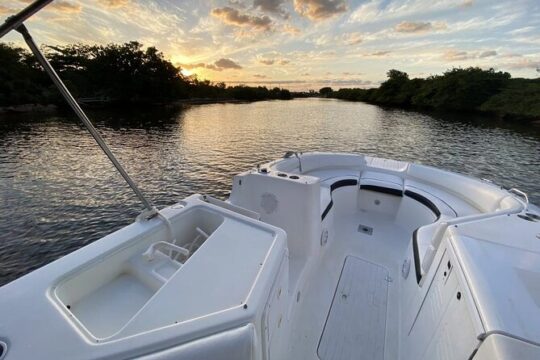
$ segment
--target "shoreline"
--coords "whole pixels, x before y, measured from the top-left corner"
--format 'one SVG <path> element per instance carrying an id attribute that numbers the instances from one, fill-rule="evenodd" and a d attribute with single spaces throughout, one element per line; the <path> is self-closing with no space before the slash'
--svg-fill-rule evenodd
<path id="1" fill-rule="evenodd" d="M 113 108 L 117 108 L 137 106 L 144 106 L 153 107 L 158 106 L 171 107 L 189 105 L 222 104 L 231 103 L 236 104 L 253 102 L 262 100 L 244 100 L 221 98 L 217 99 L 207 98 L 195 98 L 191 99 L 183 99 L 165 103 L 135 103 L 125 104 L 106 102 L 91 105 L 83 103 L 79 103 L 80 106 L 86 109 Z M 0 114 L 20 114 L 43 113 L 54 113 L 66 108 L 68 106 L 60 106 L 53 104 L 19 104 L 21 105 L 0 106 Z M 265 100 L 275 100 L 273 99 L 262 99 Z"/>
<path id="2" fill-rule="evenodd" d="M 362 100 L 356 100 L 344 99 L 337 97 L 328 97 L 320 96 L 317 98 L 329 98 L 347 102 L 359 102 L 384 108 L 390 109 L 394 109 L 430 114 L 440 114 L 447 113 L 471 115 L 478 115 L 486 117 L 490 117 L 501 122 L 527 124 L 531 124 L 540 127 L 540 117 L 533 117 L 517 114 L 507 114 L 490 111 L 483 111 L 478 109 L 473 111 L 463 111 L 450 109 L 432 108 L 427 108 L 410 106 L 406 107 L 392 104 L 387 104 Z"/>
<path id="3" fill-rule="evenodd" d="M 511 123 L 530 124 L 540 128 L 540 118 L 532 118 L 527 116 L 503 114 L 479 110 L 473 111 L 462 111 L 447 109 L 437 109 L 413 107 L 404 107 L 395 105 L 359 100 L 342 99 L 337 97 L 326 96 L 312 96 L 313 98 L 326 99 L 333 99 L 348 102 L 359 102 L 384 108 L 423 113 L 434 115 L 448 113 L 470 115 L 478 115 L 492 118 L 497 121 L 505 123 Z M 139 104 L 135 103 L 127 104 L 113 103 L 107 102 L 91 105 L 82 103 L 81 106 L 87 110 L 112 108 L 121 109 L 136 106 L 159 107 L 171 108 L 189 105 L 228 104 L 242 104 L 254 102 L 276 100 L 274 99 L 263 99 L 245 100 L 222 98 L 193 98 L 191 99 L 181 99 L 166 103 L 149 103 Z M 0 115 L 11 114 L 48 114 L 61 112 L 67 108 L 67 106 L 58 106 L 54 104 L 20 104 L 22 105 L 4 106 L 0 106 Z M 298 99 L 302 99 L 303 97 L 294 97 L 290 100 Z"/>

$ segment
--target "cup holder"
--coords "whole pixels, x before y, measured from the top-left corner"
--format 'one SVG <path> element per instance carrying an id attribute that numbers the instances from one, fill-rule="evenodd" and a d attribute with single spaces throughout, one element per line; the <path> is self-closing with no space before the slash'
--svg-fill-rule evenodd
<path id="1" fill-rule="evenodd" d="M 298 178 L 300 177 L 296 175 L 292 175 L 288 177 L 291 179 L 296 180 L 300 179 Z"/>

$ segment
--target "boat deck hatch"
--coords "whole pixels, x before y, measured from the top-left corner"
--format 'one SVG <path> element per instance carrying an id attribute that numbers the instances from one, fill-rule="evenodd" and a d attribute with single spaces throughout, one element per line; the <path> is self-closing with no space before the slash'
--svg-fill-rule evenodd
<path id="1" fill-rule="evenodd" d="M 318 347 L 318 354 L 321 360 L 342 360 L 357 359 L 360 353 L 367 359 L 380 360 L 384 359 L 384 353 L 386 326 L 388 282 L 387 283 L 388 271 L 383 267 L 348 255 L 345 261 L 339 281 Z"/>

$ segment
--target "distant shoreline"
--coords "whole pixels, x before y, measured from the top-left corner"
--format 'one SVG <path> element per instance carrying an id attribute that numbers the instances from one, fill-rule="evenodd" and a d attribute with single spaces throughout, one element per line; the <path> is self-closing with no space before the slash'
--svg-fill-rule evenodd
<path id="1" fill-rule="evenodd" d="M 408 106 L 402 106 L 393 104 L 374 102 L 363 100 L 355 100 L 332 97 L 318 96 L 318 98 L 328 98 L 348 102 L 359 102 L 384 108 L 391 109 L 397 109 L 407 111 L 431 114 L 437 114 L 448 113 L 472 115 L 477 115 L 494 118 L 499 121 L 506 122 L 519 122 L 525 124 L 531 124 L 540 127 L 540 117 L 533 117 L 525 115 L 498 113 L 493 111 L 473 110 L 463 110 L 449 109 L 431 108 Z"/>
<path id="2" fill-rule="evenodd" d="M 128 104 L 112 103 L 105 103 L 93 105 L 80 104 L 84 109 L 107 108 L 119 108 L 137 105 L 152 107 L 158 106 L 171 107 L 187 105 L 223 104 L 230 103 L 248 103 L 260 100 L 244 100 L 220 98 L 219 99 L 205 98 L 193 98 L 191 99 L 183 99 L 160 104 L 144 103 L 139 104 L 135 103 Z M 66 108 L 65 106 L 60 106 L 52 104 L 22 104 L 20 105 L 6 106 L 0 107 L 0 114 L 14 114 L 21 113 L 19 114 L 40 113 L 54 113 Z M 273 99 L 262 99 L 265 100 L 275 100 Z"/>
<path id="3" fill-rule="evenodd" d="M 497 71 L 493 69 L 485 70 L 475 67 L 467 68 L 454 68 L 445 72 L 441 75 L 436 75 L 425 78 L 409 78 L 407 73 L 394 69 L 387 72 L 388 79 L 377 88 L 364 89 L 360 88 L 341 88 L 335 91 L 329 87 L 321 88 L 319 92 L 321 96 L 350 101 L 359 101 L 371 104 L 416 111 L 427 111 L 481 114 L 505 121 L 519 122 L 538 125 L 540 121 L 540 78 L 534 79 L 512 78 L 509 73 Z"/>
<path id="4" fill-rule="evenodd" d="M 529 124 L 540 127 L 540 118 L 498 113 L 491 111 L 473 110 L 475 111 L 464 111 L 445 109 L 433 109 L 410 106 L 402 106 L 394 104 L 388 104 L 363 100 L 347 99 L 331 96 L 318 95 L 309 97 L 322 99 L 327 98 L 349 102 L 359 102 L 391 109 L 397 109 L 431 114 L 438 113 L 472 114 L 495 118 L 499 121 L 506 122 L 520 122 L 524 124 Z M 170 108 L 181 107 L 187 105 L 231 104 L 242 104 L 263 101 L 268 101 L 276 99 L 244 100 L 221 98 L 216 99 L 208 98 L 193 98 L 191 99 L 183 99 L 159 104 L 155 103 L 128 104 L 112 103 L 106 103 L 98 105 L 89 105 L 81 104 L 84 110 L 113 108 L 120 109 L 130 107 L 137 105 L 148 107 L 159 107 Z M 67 105 L 65 106 L 59 106 L 52 104 L 24 104 L 18 105 L 0 107 L 0 114 L 37 114 L 41 113 L 46 114 L 56 113 L 68 109 Z M 301 99 L 306 97 L 293 97 L 293 99 Z"/>

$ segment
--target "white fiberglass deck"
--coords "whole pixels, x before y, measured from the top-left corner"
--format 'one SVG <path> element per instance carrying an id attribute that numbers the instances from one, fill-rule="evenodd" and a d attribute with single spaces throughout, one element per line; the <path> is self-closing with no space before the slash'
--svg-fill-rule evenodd
<path id="1" fill-rule="evenodd" d="M 310 286 L 301 298 L 301 309 L 293 321 L 293 338 L 291 342 L 291 358 L 331 360 L 362 359 L 396 359 L 398 350 L 398 320 L 399 316 L 398 271 L 408 244 L 411 234 L 393 223 L 393 219 L 383 214 L 360 212 L 335 219 L 337 233 L 329 251 L 323 257 L 320 264 L 313 271 L 309 279 Z M 345 287 L 353 304 L 338 303 L 335 299 Z M 360 224 L 372 228 L 372 235 L 358 230 Z M 371 304 L 365 300 L 378 298 Z"/>

